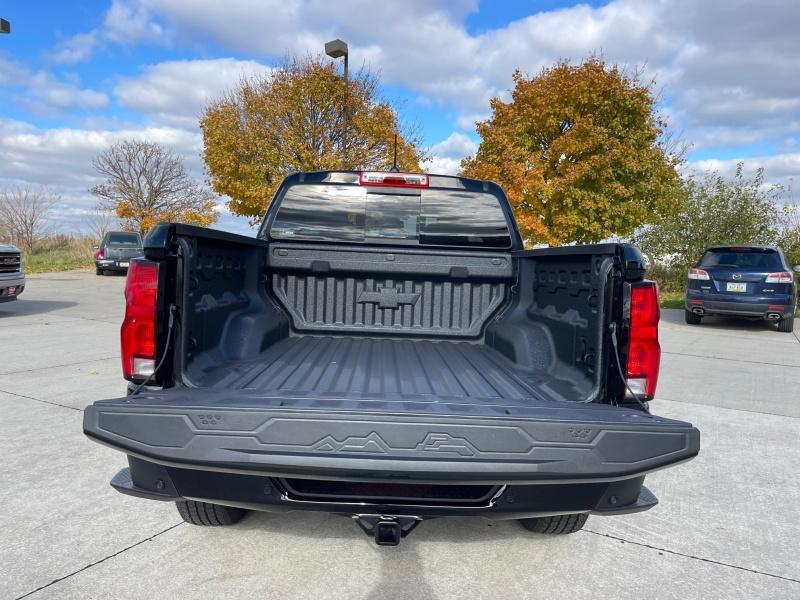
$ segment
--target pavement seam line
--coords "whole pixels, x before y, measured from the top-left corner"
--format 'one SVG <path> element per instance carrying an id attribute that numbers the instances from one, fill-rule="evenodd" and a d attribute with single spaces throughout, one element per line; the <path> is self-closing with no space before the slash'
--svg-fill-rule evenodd
<path id="1" fill-rule="evenodd" d="M 180 522 L 167 528 L 111 554 L 91 563 L 64 576 L 58 578 L 18 597 L 14 600 L 21 600 L 84 571 L 119 555 L 144 543 L 147 542 L 184 524 L 184 522 Z"/>
<path id="2" fill-rule="evenodd" d="M 761 411 L 751 410 L 740 408 L 735 408 L 726 406 L 722 406 L 714 404 L 706 404 L 688 400 L 679 400 L 660 396 L 650 402 L 653 402 L 658 400 L 662 400 L 666 401 L 685 404 L 689 404 L 695 406 L 706 407 L 741 412 L 745 412 L 755 414 L 759 414 L 784 418 L 795 419 L 800 419 L 799 416 Z"/>
<path id="3" fill-rule="evenodd" d="M 757 361 L 745 359 L 732 358 L 684 353 L 679 352 L 663 351 L 662 354 L 708 359 L 747 363 L 794 368 L 800 368 L 800 365 L 794 365 L 761 361 Z"/>
<path id="4" fill-rule="evenodd" d="M 98 361 L 109 360 L 119 358 L 119 355 L 113 355 L 111 356 L 103 357 L 70 363 L 56 365 L 52 365 L 43 367 L 0 373 L 0 375 L 12 375 L 37 371 L 48 369 L 60 368 L 90 363 Z"/>
<path id="5" fill-rule="evenodd" d="M 85 409 L 70 406 L 50 401 L 32 397 L 0 389 L 0 393 L 8 394 L 9 395 L 51 405 L 81 412 Z"/>
<path id="6" fill-rule="evenodd" d="M 778 579 L 800 584 L 800 580 L 767 572 L 761 571 L 716 560 L 684 553 L 659 547 L 641 542 L 631 541 L 618 536 L 597 532 L 584 528 L 583 531 L 592 534 L 650 549 L 682 557 L 731 568 Z"/>

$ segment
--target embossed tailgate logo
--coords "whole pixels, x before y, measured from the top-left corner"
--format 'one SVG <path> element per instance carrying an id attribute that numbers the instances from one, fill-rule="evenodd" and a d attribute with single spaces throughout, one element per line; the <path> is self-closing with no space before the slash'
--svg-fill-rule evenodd
<path id="1" fill-rule="evenodd" d="M 382 287 L 374 291 L 363 291 L 357 299 L 357 303 L 365 303 L 378 304 L 379 308 L 386 309 L 396 309 L 403 304 L 408 304 L 412 305 L 416 303 L 420 297 L 420 293 L 404 293 L 399 288 L 389 287 Z"/>

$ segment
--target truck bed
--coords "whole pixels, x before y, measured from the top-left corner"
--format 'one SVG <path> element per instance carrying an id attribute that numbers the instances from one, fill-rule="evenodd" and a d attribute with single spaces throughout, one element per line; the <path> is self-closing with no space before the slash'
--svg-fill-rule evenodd
<path id="1" fill-rule="evenodd" d="M 458 404 L 498 408 L 529 405 L 532 400 L 563 400 L 575 396 L 570 380 L 553 372 L 528 373 L 488 346 L 468 342 L 321 336 L 298 336 L 284 339 L 269 347 L 257 360 L 237 361 L 209 369 L 199 386 L 225 390 L 251 390 L 261 392 L 275 398 L 365 399 L 396 403 L 417 402 Z"/>

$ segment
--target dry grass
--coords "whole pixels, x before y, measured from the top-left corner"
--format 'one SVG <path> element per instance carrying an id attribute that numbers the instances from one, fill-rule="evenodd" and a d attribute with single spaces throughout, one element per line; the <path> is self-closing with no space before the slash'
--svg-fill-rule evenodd
<path id="1" fill-rule="evenodd" d="M 26 273 L 42 273 L 91 268 L 94 266 L 93 257 L 93 245 L 97 243 L 91 238 L 60 235 L 53 235 L 38 241 L 32 254 L 24 254 L 24 269 Z"/>

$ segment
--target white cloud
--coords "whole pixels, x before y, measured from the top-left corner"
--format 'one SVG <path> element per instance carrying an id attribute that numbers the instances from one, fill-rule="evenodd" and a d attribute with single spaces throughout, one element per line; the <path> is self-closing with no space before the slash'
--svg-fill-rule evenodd
<path id="1" fill-rule="evenodd" d="M 116 12 L 142 16 L 136 22 L 151 32 L 190 44 L 212 40 L 228 48 L 264 57 L 321 50 L 323 42 L 338 35 L 350 43 L 352 64 L 365 61 L 381 71 L 385 82 L 406 87 L 438 104 L 455 108 L 458 127 L 471 128 L 474 121 L 487 117 L 489 97 L 507 94 L 515 67 L 531 74 L 559 59 L 578 60 L 599 51 L 607 60 L 631 67 L 647 63 L 647 77 L 655 77 L 668 96 L 678 125 L 701 147 L 730 142 L 732 128 L 742 128 L 742 145 L 755 136 L 773 135 L 782 123 L 797 120 L 800 73 L 800 40 L 794 24 L 800 21 L 800 4 L 769 0 L 756 3 L 716 0 L 699 3 L 692 0 L 661 1 L 616 0 L 597 8 L 584 5 L 537 13 L 478 35 L 471 35 L 464 26 L 463 18 L 477 7 L 475 2 L 409 0 L 400 11 L 393 3 L 372 3 L 366 10 L 362 1 L 344 0 L 334 3 L 322 0 L 267 0 L 255 3 L 250 0 L 116 0 Z"/>
<path id="2" fill-rule="evenodd" d="M 270 73 L 270 68 L 254 61 L 245 61 L 227 58 L 209 60 L 172 61 L 142 67 L 142 76 L 120 80 L 113 91 L 120 105 L 136 110 L 157 122 L 195 129 L 203 107 L 212 99 L 236 84 L 242 77 Z"/>
<path id="3" fill-rule="evenodd" d="M 0 58 L 0 86 L 20 93 L 15 98 L 16 103 L 26 106 L 35 112 L 47 114 L 52 114 L 70 110 L 87 110 L 104 108 L 108 106 L 109 101 L 106 94 L 95 90 L 82 88 L 77 80 L 66 81 L 55 78 L 51 73 L 44 71 L 32 72 L 16 62 Z"/>
<path id="4" fill-rule="evenodd" d="M 89 59 L 98 43 L 98 37 L 97 32 L 93 31 L 88 33 L 80 33 L 60 43 L 52 54 L 52 58 L 56 63 L 65 64 L 73 64 Z"/>
<path id="5" fill-rule="evenodd" d="M 702 172 L 710 170 L 716 171 L 725 177 L 731 177 L 735 174 L 738 164 L 742 163 L 746 173 L 751 174 L 761 167 L 765 172 L 765 179 L 767 183 L 788 186 L 791 181 L 796 188 L 800 183 L 800 153 L 787 153 L 769 156 L 746 157 L 727 159 L 710 159 L 695 161 L 687 165 L 687 172 Z M 795 201 L 800 199 L 795 193 Z"/>
<path id="6" fill-rule="evenodd" d="M 0 188 L 12 184 L 44 186 L 61 195 L 61 202 L 52 215 L 51 224 L 54 229 L 66 232 L 87 231 L 89 220 L 97 201 L 87 190 L 101 180 L 91 167 L 91 160 L 110 145 L 122 139 L 138 139 L 156 142 L 183 156 L 193 176 L 202 180 L 202 164 L 199 157 L 202 146 L 201 134 L 170 127 L 129 127 L 116 130 L 95 130 L 64 128 L 39 129 L 25 122 L 0 119 Z M 215 227 L 246 234 L 253 234 L 245 219 L 235 217 L 224 209 Z"/>
<path id="7" fill-rule="evenodd" d="M 428 148 L 431 159 L 430 163 L 426 166 L 426 170 L 431 173 L 452 175 L 457 174 L 460 170 L 460 163 L 463 158 L 473 154 L 477 151 L 477 143 L 465 134 L 457 132 L 453 132 L 444 140 Z"/>

